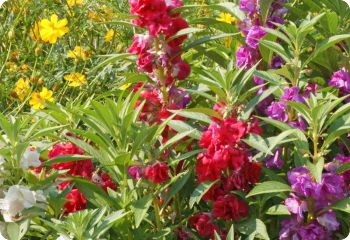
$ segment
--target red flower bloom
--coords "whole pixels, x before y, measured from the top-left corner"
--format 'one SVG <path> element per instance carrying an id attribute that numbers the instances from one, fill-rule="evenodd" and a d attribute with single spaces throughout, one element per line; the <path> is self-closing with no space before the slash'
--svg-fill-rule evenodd
<path id="1" fill-rule="evenodd" d="M 196 171 L 198 175 L 198 182 L 200 183 L 206 181 L 214 181 L 218 179 L 220 179 L 222 169 L 217 168 L 214 159 L 206 153 L 200 153 L 197 158 Z"/>
<path id="2" fill-rule="evenodd" d="M 156 163 L 154 164 L 146 167 L 144 173 L 144 177 L 154 183 L 158 183 L 160 184 L 169 179 L 169 167 L 164 163 Z"/>
<path id="3" fill-rule="evenodd" d="M 210 238 L 214 236 L 214 232 L 217 231 L 218 231 L 218 227 L 214 224 L 211 221 L 210 215 L 201 213 L 202 214 L 197 214 L 191 217 L 189 220 L 191 226 L 196 229 L 196 230 L 201 237 L 206 237 Z"/>
<path id="4" fill-rule="evenodd" d="M 77 189 L 72 189 L 68 195 L 66 196 L 66 200 L 69 200 L 64 205 L 65 212 L 66 214 L 73 213 L 77 211 L 82 210 L 86 208 L 86 199 L 84 195 Z"/>
<path id="5" fill-rule="evenodd" d="M 117 186 L 116 185 L 107 173 L 103 172 L 98 174 L 95 173 L 92 178 L 92 181 L 98 185 L 99 185 L 106 193 L 108 188 L 112 189 L 116 191 L 117 190 Z"/>
<path id="6" fill-rule="evenodd" d="M 150 36 L 146 35 L 135 35 L 133 39 L 133 43 L 132 44 L 128 50 L 128 52 L 134 54 L 138 54 L 138 55 L 146 52 L 150 49 L 151 45 Z"/>
<path id="7" fill-rule="evenodd" d="M 247 162 L 247 164 L 243 167 L 242 172 L 244 178 L 248 180 L 250 184 L 254 185 L 259 182 L 261 173 L 262 162 Z"/>
<path id="8" fill-rule="evenodd" d="M 77 176 L 81 176 L 86 178 L 91 179 L 94 169 L 94 167 L 91 160 L 83 160 L 79 161 L 76 161 L 66 162 L 54 164 L 51 166 L 55 169 L 60 170 L 64 170 L 69 169 L 68 174 L 70 175 Z M 49 151 L 48 155 L 49 159 L 51 159 L 60 156 L 77 154 L 80 155 L 84 155 L 84 151 L 72 143 L 67 143 L 63 144 L 57 144 L 53 146 L 53 148 Z"/>
<path id="9" fill-rule="evenodd" d="M 224 220 L 232 220 L 236 221 L 243 217 L 246 217 L 248 214 L 248 206 L 245 202 L 238 200 L 238 198 L 234 195 L 229 195 L 221 196 L 217 198 L 215 202 L 214 201 L 213 216 L 216 218 L 220 218 Z"/>
<path id="10" fill-rule="evenodd" d="M 220 132 L 222 137 L 223 143 L 224 144 L 226 144 L 230 146 L 234 146 L 241 138 L 245 136 L 246 132 L 246 125 L 243 121 L 239 121 L 235 118 L 225 118 L 221 123 L 221 130 Z"/>
<path id="11" fill-rule="evenodd" d="M 176 19 L 172 19 L 168 26 L 168 27 L 165 33 L 167 39 L 171 37 L 177 33 L 179 31 L 188 27 L 189 26 L 187 22 L 187 21 L 182 18 L 174 18 Z M 183 42 L 187 37 L 187 35 L 183 35 L 168 42 L 169 46 L 178 46 L 182 44 Z"/>

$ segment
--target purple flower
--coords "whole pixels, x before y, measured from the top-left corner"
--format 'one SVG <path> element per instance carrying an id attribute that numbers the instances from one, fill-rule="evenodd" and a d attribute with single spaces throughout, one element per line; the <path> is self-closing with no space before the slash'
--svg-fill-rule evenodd
<path id="1" fill-rule="evenodd" d="M 262 79 L 254 75 L 253 78 L 254 83 L 257 85 L 261 85 L 265 83 L 265 80 Z M 262 94 L 267 88 L 265 87 L 267 86 L 262 86 L 257 92 L 258 95 Z"/>
<path id="2" fill-rule="evenodd" d="M 256 12 L 257 12 L 258 7 L 257 0 L 240 0 L 240 10 L 247 12 L 248 14 L 252 14 Z"/>
<path id="3" fill-rule="evenodd" d="M 306 131 L 306 130 L 308 126 L 304 119 L 300 116 L 298 116 L 298 120 L 296 121 L 290 122 L 288 123 L 291 127 L 301 129 L 299 130 L 305 131 Z"/>
<path id="4" fill-rule="evenodd" d="M 302 222 L 304 218 L 303 213 L 307 211 L 308 209 L 307 202 L 303 201 L 293 194 L 292 193 L 292 198 L 287 198 L 285 201 L 285 205 L 290 213 L 295 214 L 298 222 Z"/>
<path id="5" fill-rule="evenodd" d="M 256 49 L 259 45 L 259 40 L 263 38 L 266 34 L 266 32 L 262 27 L 258 26 L 255 26 L 251 27 L 246 38 L 246 42 L 248 46 L 254 49 Z"/>
<path id="6" fill-rule="evenodd" d="M 299 94 L 300 88 L 298 87 L 287 87 L 285 88 L 284 89 L 284 93 L 280 99 L 284 101 L 290 101 L 303 102 L 303 100 Z"/>
<path id="7" fill-rule="evenodd" d="M 252 26 L 251 20 L 247 18 L 245 19 L 244 20 L 239 22 L 238 25 L 241 32 L 245 35 L 247 35 L 248 34 L 250 29 Z"/>
<path id="8" fill-rule="evenodd" d="M 274 56 L 271 61 L 270 66 L 273 69 L 278 69 L 282 67 L 285 63 L 285 61 L 279 56 Z"/>
<path id="9" fill-rule="evenodd" d="M 304 91 L 303 97 L 308 99 L 308 97 L 309 99 L 311 94 L 315 95 L 317 91 L 318 87 L 318 84 L 312 83 L 308 83 Z"/>
<path id="10" fill-rule="evenodd" d="M 331 79 L 328 83 L 329 86 L 333 86 L 339 89 L 341 94 L 344 95 L 349 94 L 350 92 L 350 76 L 348 72 L 345 68 L 342 69 L 334 73 Z"/>
<path id="11" fill-rule="evenodd" d="M 298 167 L 288 172 L 288 180 L 291 185 L 292 188 L 295 193 L 301 196 L 307 197 L 314 196 L 316 188 L 316 184 L 311 177 L 307 168 L 303 167 Z"/>
<path id="12" fill-rule="evenodd" d="M 182 109 L 186 107 L 187 104 L 191 101 L 192 97 L 191 95 L 184 90 L 177 88 L 174 86 L 172 86 L 169 91 L 169 97 L 171 97 L 172 104 L 175 104 L 178 108 Z"/>
<path id="13" fill-rule="evenodd" d="M 281 157 L 282 152 L 282 148 L 278 148 L 274 154 L 274 155 L 266 159 L 266 167 L 269 168 L 274 168 L 281 169 L 283 167 L 284 163 L 284 162 Z"/>
<path id="14" fill-rule="evenodd" d="M 318 223 L 325 227 L 328 231 L 335 231 L 339 229 L 339 225 L 340 225 L 335 216 L 334 212 L 330 211 L 329 211 L 318 217 L 317 218 Z"/>
<path id="15" fill-rule="evenodd" d="M 286 122 L 288 121 L 288 115 L 286 112 L 287 108 L 287 104 L 283 102 L 272 102 L 270 106 L 267 109 L 267 115 L 271 118 L 279 121 Z"/>
<path id="16" fill-rule="evenodd" d="M 139 166 L 130 166 L 128 170 L 129 175 L 135 180 L 139 180 L 142 176 L 142 172 L 143 172 L 142 168 Z"/>
<path id="17" fill-rule="evenodd" d="M 247 47 L 241 47 L 237 50 L 236 55 L 236 65 L 241 68 L 241 67 L 250 68 L 254 65 L 255 61 L 255 53 L 254 55 L 255 50 L 251 48 Z"/>
<path id="18" fill-rule="evenodd" d="M 299 230 L 298 232 L 302 240 L 318 240 L 327 239 L 326 237 L 326 233 L 323 227 L 316 223 L 312 223 L 308 225 L 302 225 Z"/>
<path id="19" fill-rule="evenodd" d="M 301 240 L 296 232 L 298 227 L 298 221 L 296 221 L 296 218 L 293 218 L 282 221 L 281 224 L 282 226 L 279 235 L 279 240 L 292 240 L 290 239 L 297 240 Z"/>
<path id="20" fill-rule="evenodd" d="M 346 197 L 346 194 L 344 193 L 345 187 L 345 183 L 343 177 L 339 175 L 331 173 L 324 173 L 322 176 L 322 180 L 320 184 L 317 184 L 315 192 L 315 197 L 318 201 L 318 207 L 322 207 L 322 205 L 326 206 L 330 204 L 334 203 Z"/>

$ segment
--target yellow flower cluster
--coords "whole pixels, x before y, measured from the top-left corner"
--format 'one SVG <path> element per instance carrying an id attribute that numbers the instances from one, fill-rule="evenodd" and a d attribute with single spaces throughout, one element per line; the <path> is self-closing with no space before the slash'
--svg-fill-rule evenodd
<path id="1" fill-rule="evenodd" d="M 80 46 L 77 46 L 73 49 L 75 50 L 69 50 L 68 53 L 68 57 L 76 60 L 76 61 L 81 59 L 82 60 L 84 61 L 89 60 L 91 53 L 90 55 L 89 51 Z"/>
<path id="2" fill-rule="evenodd" d="M 80 73 L 70 73 L 72 74 L 65 75 L 64 78 L 68 83 L 68 86 L 75 87 L 79 87 L 87 84 L 86 76 Z"/>
<path id="3" fill-rule="evenodd" d="M 54 100 L 53 95 L 53 91 L 49 90 L 45 87 L 43 87 L 41 91 L 42 92 L 34 92 L 29 102 L 29 103 L 34 110 L 40 109 L 44 109 L 45 107 L 45 103 L 48 102 L 53 102 Z"/>
<path id="4" fill-rule="evenodd" d="M 112 29 L 109 29 L 105 36 L 105 41 L 107 42 L 111 42 L 113 40 L 115 33 L 116 32 Z"/>
<path id="5" fill-rule="evenodd" d="M 31 90 L 30 81 L 27 77 L 26 79 L 20 78 L 17 82 L 14 91 L 15 92 L 17 96 L 20 101 L 24 101 L 25 97 L 27 97 Z"/>
<path id="6" fill-rule="evenodd" d="M 84 4 L 84 0 L 67 0 L 67 3 L 69 7 L 72 7 L 76 5 L 83 5 Z"/>
<path id="7" fill-rule="evenodd" d="M 50 19 L 44 19 L 39 22 L 35 22 L 33 27 L 31 28 L 30 32 L 30 36 L 31 36 L 33 40 L 40 42 L 47 42 L 51 44 L 55 44 L 59 38 L 63 37 L 65 34 L 69 32 L 69 28 L 67 27 L 68 21 L 66 18 L 59 20 L 57 14 L 52 14 L 54 15 L 51 15 Z"/>
<path id="8" fill-rule="evenodd" d="M 222 12 L 221 14 L 220 12 L 219 18 L 215 19 L 218 21 L 226 23 L 231 24 L 236 22 L 236 18 L 231 15 L 232 14 Z"/>

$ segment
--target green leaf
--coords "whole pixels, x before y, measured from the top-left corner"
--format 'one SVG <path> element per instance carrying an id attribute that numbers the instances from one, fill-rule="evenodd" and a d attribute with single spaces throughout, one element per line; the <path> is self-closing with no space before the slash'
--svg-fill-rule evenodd
<path id="1" fill-rule="evenodd" d="M 348 197 L 346 198 L 341 200 L 331 206 L 331 208 L 337 210 L 345 212 L 350 214 L 350 198 Z"/>
<path id="2" fill-rule="evenodd" d="M 350 38 L 350 34 L 345 34 L 341 35 L 338 35 L 330 37 L 330 38 L 323 41 L 317 46 L 313 54 L 303 63 L 303 67 L 305 66 L 318 56 L 319 54 L 338 43 L 346 39 Z"/>
<path id="3" fill-rule="evenodd" d="M 234 235 L 234 225 L 232 224 L 230 229 L 227 235 L 227 236 L 226 240 L 235 240 Z"/>
<path id="4" fill-rule="evenodd" d="M 286 63 L 290 63 L 292 58 L 291 54 L 288 53 L 283 47 L 283 46 L 276 42 L 271 41 L 267 40 L 261 40 L 260 43 L 261 44 L 277 54 L 281 57 L 283 58 Z"/>
<path id="5" fill-rule="evenodd" d="M 290 186 L 280 182 L 274 181 L 267 181 L 256 185 L 249 193 L 246 197 L 248 198 L 254 196 L 269 193 L 274 193 L 289 192 L 292 190 Z"/>
<path id="6" fill-rule="evenodd" d="M 180 120 L 171 120 L 170 122 L 169 120 L 168 126 L 172 128 L 176 131 L 180 133 L 192 131 L 192 132 L 188 135 L 194 139 L 199 140 L 201 139 L 201 132 L 198 130 L 194 128 L 188 124 Z"/>
<path id="7" fill-rule="evenodd" d="M 163 208 L 166 207 L 169 202 L 175 195 L 176 194 L 180 191 L 187 182 L 190 176 L 192 171 L 190 170 L 180 174 L 182 175 L 177 179 L 175 183 L 173 183 L 166 197 L 165 201 L 163 205 Z"/>
<path id="8" fill-rule="evenodd" d="M 54 164 L 68 162 L 79 161 L 93 158 L 91 156 L 81 155 L 65 155 L 63 156 L 59 156 L 49 160 L 42 163 L 43 166 L 50 166 Z"/>
<path id="9" fill-rule="evenodd" d="M 150 195 L 147 195 L 137 201 L 132 205 L 133 207 L 134 216 L 135 220 L 135 226 L 137 229 L 144 218 L 150 206 L 151 206 L 153 197 L 152 194 L 148 194 Z"/>
<path id="10" fill-rule="evenodd" d="M 248 138 L 241 140 L 250 146 L 260 151 L 261 152 L 265 153 L 267 155 L 272 155 L 274 154 L 270 151 L 268 146 L 266 140 L 259 135 L 255 134 L 249 134 Z"/>
<path id="11" fill-rule="evenodd" d="M 201 199 L 205 194 L 217 181 L 213 181 L 215 182 L 204 182 L 197 186 L 193 193 L 192 193 L 190 198 L 189 203 L 190 208 L 194 208 L 193 207 L 196 202 L 198 204 L 199 203 Z"/>
<path id="12" fill-rule="evenodd" d="M 240 232 L 245 235 L 248 235 L 248 238 L 245 239 L 249 240 L 260 239 L 268 240 L 271 238 L 269 238 L 265 224 L 259 219 L 250 218 L 245 221 L 241 223 L 237 226 L 239 232 Z"/>
<path id="13" fill-rule="evenodd" d="M 193 33 L 203 31 L 203 29 L 197 28 L 186 28 L 184 29 L 183 29 L 179 31 L 174 35 L 168 39 L 167 38 L 167 42 L 169 42 L 179 37 L 190 34 L 191 33 Z"/>
<path id="14" fill-rule="evenodd" d="M 284 205 L 278 204 L 280 205 L 276 205 L 269 208 L 266 212 L 266 214 L 271 215 L 290 215 L 290 213 L 285 205 Z"/>
<path id="15" fill-rule="evenodd" d="M 260 0 L 259 4 L 260 8 L 260 16 L 263 24 L 264 23 L 265 23 L 271 8 L 271 3 L 272 5 L 273 0 Z"/>
<path id="16" fill-rule="evenodd" d="M 229 37 L 238 36 L 241 34 L 239 33 L 231 33 L 229 34 L 221 34 L 209 36 L 204 37 L 196 40 L 183 47 L 183 52 L 185 52 L 194 47 L 210 41 L 219 39 Z"/>
<path id="17" fill-rule="evenodd" d="M 318 183 L 320 183 L 322 179 L 322 174 L 324 166 L 324 158 L 320 157 L 322 158 L 319 158 L 316 164 L 310 163 L 312 162 L 307 161 L 307 166 L 310 171 L 310 172 Z"/>

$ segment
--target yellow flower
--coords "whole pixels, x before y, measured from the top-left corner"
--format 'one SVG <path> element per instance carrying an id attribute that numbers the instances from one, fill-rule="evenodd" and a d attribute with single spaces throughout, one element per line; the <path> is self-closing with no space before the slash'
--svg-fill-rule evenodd
<path id="1" fill-rule="evenodd" d="M 67 3 L 69 7 L 71 7 L 77 5 L 83 5 L 84 4 L 84 0 L 67 0 Z"/>
<path id="2" fill-rule="evenodd" d="M 40 26 L 38 22 L 35 22 L 33 26 L 31 27 L 30 31 L 30 35 L 33 40 L 39 42 L 39 43 L 43 41 L 42 40 L 40 36 Z"/>
<path id="3" fill-rule="evenodd" d="M 58 20 L 58 16 L 55 14 L 53 14 L 50 19 L 51 20 L 45 19 L 41 20 L 39 24 L 39 30 L 41 39 L 45 42 L 48 42 L 52 44 L 55 44 L 59 38 L 63 36 L 67 33 L 69 32 L 69 28 L 65 26 L 68 24 L 68 20 L 65 18 L 61 20 Z"/>
<path id="4" fill-rule="evenodd" d="M 77 87 L 82 86 L 88 83 L 87 82 L 85 75 L 84 75 L 80 73 L 70 73 L 72 74 L 65 75 L 64 78 L 67 82 L 68 80 L 68 86 Z"/>
<path id="5" fill-rule="evenodd" d="M 215 20 L 223 22 L 230 24 L 234 23 L 236 20 L 237 19 L 230 14 L 228 13 L 220 13 L 220 17 Z"/>
<path id="6" fill-rule="evenodd" d="M 123 91 L 124 91 L 130 87 L 132 83 L 127 83 L 125 84 L 118 88 Z"/>
<path id="7" fill-rule="evenodd" d="M 73 59 L 77 60 L 81 59 L 85 61 L 89 59 L 90 57 L 90 55 L 88 51 L 80 46 L 76 46 L 73 51 L 71 50 L 68 51 L 68 57 Z"/>
<path id="8" fill-rule="evenodd" d="M 53 96 L 52 98 L 53 92 L 54 91 L 49 90 L 45 87 L 43 87 L 41 91 L 41 92 L 34 92 L 29 102 L 30 106 L 31 104 L 32 109 L 41 109 L 45 108 L 45 105 L 46 101 L 53 102 L 54 100 Z"/>
<path id="9" fill-rule="evenodd" d="M 20 78 L 17 82 L 14 90 L 17 96 L 20 101 L 23 101 L 28 94 L 29 94 L 31 89 L 30 85 L 30 81 L 27 77 L 27 79 Z"/>
<path id="10" fill-rule="evenodd" d="M 105 36 L 105 41 L 107 42 L 111 42 L 115 34 L 115 31 L 113 29 L 109 29 Z"/>

